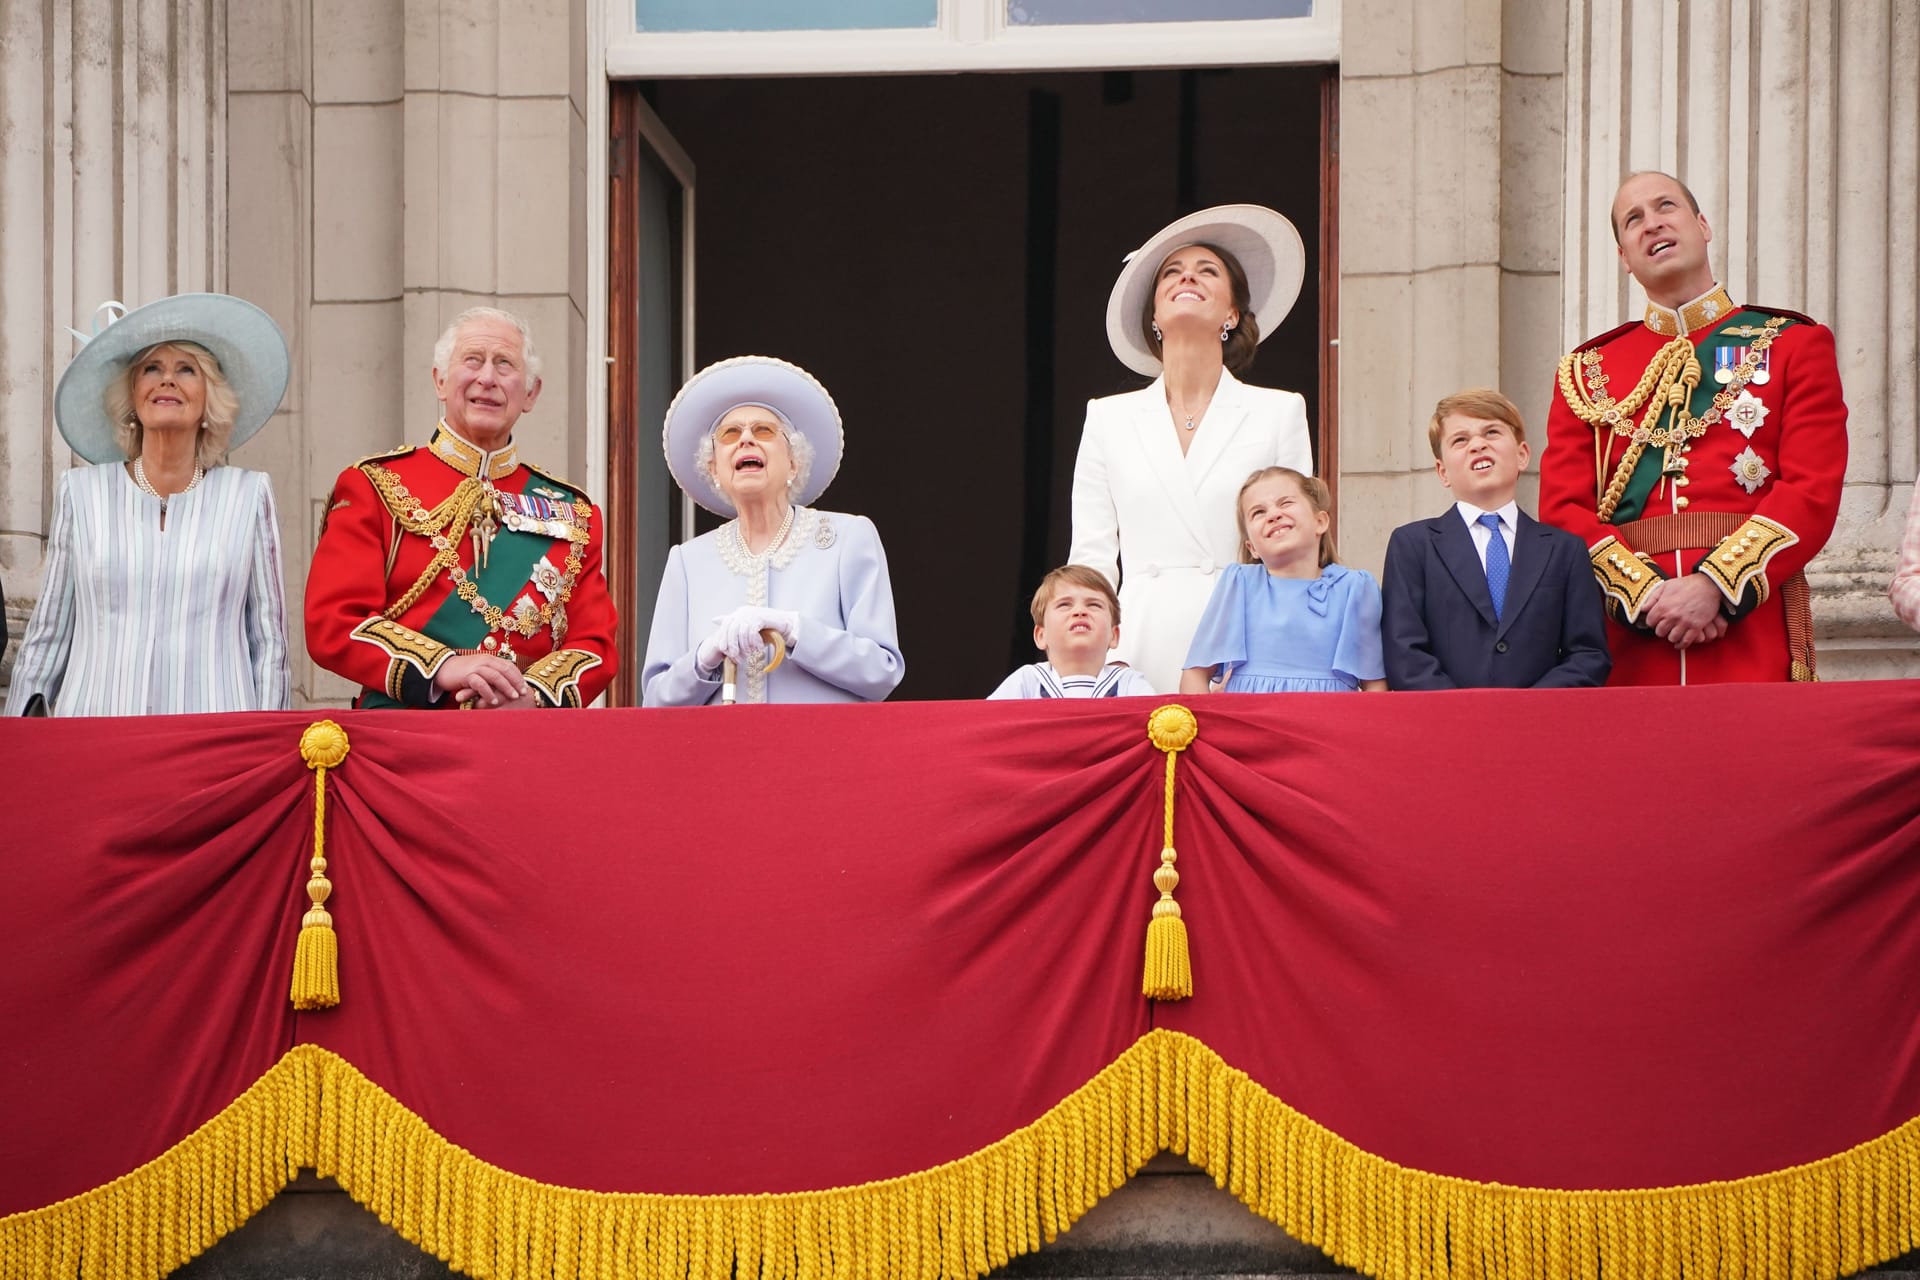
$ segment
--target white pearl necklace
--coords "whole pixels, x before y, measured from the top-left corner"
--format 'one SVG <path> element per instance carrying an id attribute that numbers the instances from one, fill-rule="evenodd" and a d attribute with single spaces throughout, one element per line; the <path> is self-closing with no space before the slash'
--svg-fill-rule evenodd
<path id="1" fill-rule="evenodd" d="M 789 504 L 785 517 L 772 539 L 760 553 L 754 553 L 747 546 L 743 525 L 736 521 L 736 535 L 739 539 L 742 551 L 750 562 L 768 558 L 783 545 L 791 530 L 794 522 L 794 508 Z"/>
<path id="2" fill-rule="evenodd" d="M 163 518 L 166 513 L 170 495 L 162 495 L 154 487 L 147 478 L 144 468 L 143 459 L 136 457 L 133 462 L 133 477 L 138 488 L 145 493 L 159 500 Z M 192 477 L 180 493 L 191 491 L 204 478 L 204 469 L 196 463 Z"/>

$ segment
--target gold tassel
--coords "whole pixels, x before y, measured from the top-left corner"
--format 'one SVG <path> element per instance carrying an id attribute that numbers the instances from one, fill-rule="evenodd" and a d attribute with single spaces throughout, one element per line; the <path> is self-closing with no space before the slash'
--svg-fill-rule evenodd
<path id="1" fill-rule="evenodd" d="M 1179 882 L 1174 844 L 1174 803 L 1175 769 L 1178 752 L 1190 745 L 1197 735 L 1197 722 L 1191 710 L 1177 704 L 1167 704 L 1155 710 L 1148 719 L 1148 737 L 1155 747 L 1166 753 L 1164 796 L 1164 844 L 1153 880 L 1160 893 L 1147 929 L 1142 995 L 1153 999 L 1170 1001 L 1192 997 L 1193 988 L 1186 926 L 1173 893 Z"/>
<path id="2" fill-rule="evenodd" d="M 315 772 L 314 838 L 307 893 L 312 904 L 303 917 L 296 948 L 290 995 L 295 1010 L 309 1011 L 336 1007 L 340 1001 L 338 977 L 338 945 L 330 914 L 324 906 L 331 892 L 324 849 L 325 783 L 327 769 L 339 767 L 351 748 L 345 731 L 330 719 L 312 723 L 303 734 L 299 745 L 304 762 Z"/>

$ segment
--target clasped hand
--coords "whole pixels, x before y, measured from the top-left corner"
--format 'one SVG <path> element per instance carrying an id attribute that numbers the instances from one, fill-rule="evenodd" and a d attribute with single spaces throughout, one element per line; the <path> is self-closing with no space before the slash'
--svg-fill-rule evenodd
<path id="1" fill-rule="evenodd" d="M 755 655 L 765 655 L 767 643 L 760 633 L 764 630 L 772 630 L 779 634 L 790 651 L 797 646 L 801 620 L 796 612 L 743 604 L 726 615 L 714 619 L 714 630 L 696 647 L 696 664 L 704 673 L 717 670 L 724 659 L 732 659 L 737 665 L 746 666 Z"/>
<path id="2" fill-rule="evenodd" d="M 493 654 L 473 653 L 454 656 L 440 665 L 433 678 L 434 687 L 452 695 L 457 703 L 484 709 L 534 709 L 540 705 L 538 692 L 527 683 L 523 674 L 511 661 Z"/>
<path id="3" fill-rule="evenodd" d="M 1646 619 L 1656 635 L 1680 650 L 1719 639 L 1724 635 L 1730 624 L 1721 611 L 1722 594 L 1713 582 L 1698 572 L 1660 583 L 1646 609 Z"/>

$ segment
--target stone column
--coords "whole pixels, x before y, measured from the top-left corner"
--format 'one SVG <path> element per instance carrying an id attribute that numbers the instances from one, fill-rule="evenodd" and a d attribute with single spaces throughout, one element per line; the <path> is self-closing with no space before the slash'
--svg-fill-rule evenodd
<path id="1" fill-rule="evenodd" d="M 1920 56 L 1920 9 L 1902 0 L 1678 0 L 1570 0 L 1567 11 L 1565 284 L 1561 335 L 1569 345 L 1641 312 L 1645 298 L 1621 270 L 1607 224 L 1610 195 L 1624 173 L 1650 167 L 1674 172 L 1692 187 L 1714 229 L 1713 264 L 1735 299 L 1803 311 L 1835 329 L 1850 416 L 1849 466 L 1838 528 L 1811 571 L 1823 677 L 1850 678 L 1920 674 L 1920 639 L 1897 624 L 1884 597 L 1916 468 L 1916 411 L 1920 411 L 1920 96 L 1913 69 Z"/>
<path id="2" fill-rule="evenodd" d="M 52 406 L 56 383 L 76 347 L 66 328 L 86 330 L 96 304 L 112 298 L 136 305 L 178 292 L 223 288 L 226 268 L 225 4 L 220 0 L 78 0 L 49 6 L 34 0 L 0 0 L 0 539 L 0 575 L 5 575 L 8 627 L 16 640 L 39 592 L 56 480 L 75 460 L 53 429 Z"/>
<path id="3" fill-rule="evenodd" d="M 1566 0 L 1346 0 L 1342 8 L 1340 203 L 1341 257 L 1340 543 L 1344 560 L 1379 573 L 1388 536 L 1397 524 L 1444 509 L 1448 497 L 1435 477 L 1425 426 L 1433 404 L 1446 394 L 1474 385 L 1499 387 L 1522 407 L 1538 451 L 1558 347 L 1559 244 Z M 1531 505 L 1535 485 L 1524 479 L 1521 499 Z"/>

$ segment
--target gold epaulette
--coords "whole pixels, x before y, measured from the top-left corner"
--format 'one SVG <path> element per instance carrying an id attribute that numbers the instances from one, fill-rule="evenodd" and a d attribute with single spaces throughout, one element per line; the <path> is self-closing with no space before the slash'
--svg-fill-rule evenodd
<path id="1" fill-rule="evenodd" d="M 1617 603 L 1628 625 L 1636 622 L 1650 592 L 1665 577 L 1651 562 L 1635 553 L 1611 534 L 1590 548 L 1590 559 L 1595 576 L 1605 596 Z"/>
<path id="2" fill-rule="evenodd" d="M 387 451 L 370 454 L 356 460 L 351 466 L 361 468 L 368 464 L 394 459 L 413 453 L 420 446 L 408 445 L 403 445 Z"/>
<path id="3" fill-rule="evenodd" d="M 409 667 L 430 680 L 442 664 L 455 654 L 455 650 L 421 633 L 385 617 L 371 617 L 354 628 L 351 638 L 374 645 L 388 655 L 389 663 L 383 691 L 397 702 L 403 702 L 402 688 L 405 672 Z"/>
<path id="4" fill-rule="evenodd" d="M 523 458 L 522 464 L 535 474 L 565 488 L 574 495 L 576 501 L 584 502 L 588 501 L 585 490 L 580 486 L 543 468 L 527 462 Z"/>
<path id="5" fill-rule="evenodd" d="M 1765 601 L 1771 592 L 1765 573 L 1766 565 L 1773 555 L 1799 541 L 1798 535 L 1776 521 L 1756 515 L 1750 517 L 1737 529 L 1712 548 L 1697 568 L 1715 582 L 1731 606 L 1738 608 L 1749 583 L 1757 589 L 1756 604 Z"/>
<path id="6" fill-rule="evenodd" d="M 601 664 L 602 660 L 599 656 L 581 649 L 565 648 L 551 652 L 530 665 L 524 672 L 524 678 L 557 707 L 563 706 L 578 707 L 582 705 L 578 684 L 579 679 L 584 673 Z"/>

